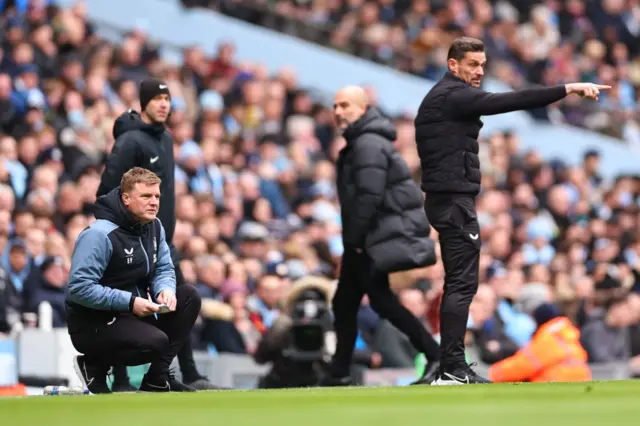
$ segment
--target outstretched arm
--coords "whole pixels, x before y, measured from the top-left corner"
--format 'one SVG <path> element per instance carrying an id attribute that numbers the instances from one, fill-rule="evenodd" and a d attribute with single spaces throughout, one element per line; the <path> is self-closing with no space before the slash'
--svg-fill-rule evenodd
<path id="1" fill-rule="evenodd" d="M 571 94 L 576 94 L 582 97 L 596 100 L 600 90 L 607 90 L 611 86 L 599 85 L 588 83 L 573 83 L 551 87 L 528 89 L 503 93 L 493 93 L 471 87 L 466 87 L 451 94 L 449 99 L 451 108 L 454 114 L 462 116 L 476 116 L 491 115 L 543 107 L 555 102 Z"/>
<path id="2" fill-rule="evenodd" d="M 477 88 L 467 87 L 452 93 L 449 99 L 451 108 L 454 114 L 461 116 L 481 116 L 498 114 L 521 110 L 531 109 L 545 106 L 564 98 L 567 94 L 565 86 L 550 87 L 552 88 L 531 89 L 502 93 L 491 93 Z"/>

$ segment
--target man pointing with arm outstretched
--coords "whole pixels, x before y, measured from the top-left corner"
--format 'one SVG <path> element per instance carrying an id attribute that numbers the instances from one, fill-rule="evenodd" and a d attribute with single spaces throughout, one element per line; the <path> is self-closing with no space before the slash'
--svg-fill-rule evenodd
<path id="1" fill-rule="evenodd" d="M 503 93 L 490 93 L 479 89 L 487 60 L 482 40 L 465 37 L 453 41 L 448 54 L 448 71 L 424 98 L 415 119 L 416 139 L 422 168 L 422 189 L 426 194 L 425 209 L 430 223 L 438 231 L 445 274 L 445 285 L 440 314 L 441 344 L 440 368 L 433 385 L 450 385 L 488 382 L 476 374 L 466 363 L 464 341 L 470 304 L 478 288 L 479 260 L 481 241 L 474 199 L 481 189 L 481 172 L 478 154 L 479 146 L 477 139 L 482 125 L 481 116 L 544 107 L 571 94 L 597 100 L 600 91 L 611 87 L 589 83 L 577 83 Z"/>

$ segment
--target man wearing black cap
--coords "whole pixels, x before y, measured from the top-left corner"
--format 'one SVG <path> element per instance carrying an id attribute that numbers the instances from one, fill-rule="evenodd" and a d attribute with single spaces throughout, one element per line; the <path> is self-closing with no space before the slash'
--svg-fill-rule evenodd
<path id="1" fill-rule="evenodd" d="M 172 243 L 175 226 L 175 183 L 174 174 L 175 168 L 172 139 L 164 125 L 170 114 L 170 93 L 166 82 L 154 79 L 146 79 L 140 84 L 139 93 L 141 112 L 130 110 L 121 115 L 114 124 L 113 133 L 115 143 L 112 151 L 108 157 L 97 195 L 101 197 L 120 185 L 121 178 L 127 171 L 135 167 L 141 167 L 153 171 L 161 180 L 161 197 L 158 216 L 166 232 L 166 239 L 170 247 L 173 263 L 176 268 L 176 277 L 178 286 L 185 283 L 179 267 L 179 255 Z M 178 354 L 179 362 L 184 382 L 198 389 L 212 389 L 211 383 L 197 372 L 193 356 L 190 338 Z M 125 367 L 116 367 L 115 372 L 114 389 L 129 390 Z"/>

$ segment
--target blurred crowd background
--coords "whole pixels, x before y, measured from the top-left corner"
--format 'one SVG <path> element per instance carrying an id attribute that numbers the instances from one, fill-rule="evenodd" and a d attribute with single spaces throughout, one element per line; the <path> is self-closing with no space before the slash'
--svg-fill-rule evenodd
<path id="1" fill-rule="evenodd" d="M 600 99 L 600 104 L 595 107 L 578 99 L 568 98 L 552 108 L 532 111 L 534 117 L 556 123 L 567 123 L 622 138 L 635 145 L 640 143 L 640 112 L 638 105 L 640 82 L 640 2 L 636 0 L 212 0 L 181 0 L 184 4 L 212 7 L 227 15 L 268 27 L 381 63 L 432 80 L 437 80 L 446 70 L 447 49 L 454 38 L 465 35 L 483 39 L 487 47 L 489 73 L 515 89 L 536 85 L 551 85 L 577 81 L 591 81 L 612 85 L 613 89 Z"/>
<path id="2" fill-rule="evenodd" d="M 8 334 L 17 323 L 35 327 L 39 303 L 47 300 L 54 309 L 54 327 L 65 327 L 64 292 L 76 236 L 93 220 L 91 213 L 103 163 L 113 144 L 112 127 L 117 116 L 131 108 L 139 109 L 137 84 L 150 75 L 166 80 L 172 94 L 172 114 L 167 124 L 175 142 L 177 221 L 174 243 L 182 255 L 182 272 L 217 309 L 204 309 L 194 332 L 198 349 L 221 353 L 253 353 L 261 337 L 276 320 L 293 281 L 313 274 L 336 279 L 342 252 L 340 215 L 335 190 L 335 160 L 345 141 L 333 131 L 331 106 L 297 83 L 295 68 L 285 68 L 271 75 L 263 65 L 235 60 L 233 40 L 223 44 L 209 57 L 198 47 L 185 48 L 182 65 L 164 62 L 156 45 L 139 29 L 125 35 L 118 46 L 98 38 L 82 3 L 64 10 L 47 1 L 4 1 L 0 4 L 0 137 L 0 333 Z M 579 326 L 591 363 L 619 361 L 640 367 L 640 177 L 623 175 L 609 181 L 599 176 L 599 151 L 585 152 L 582 164 L 570 166 L 561 158 L 544 161 L 538 152 L 520 150 L 518 135 L 508 130 L 482 136 L 483 191 L 477 200 L 482 242 L 480 290 L 472 305 L 468 338 L 488 364 L 507 357 L 529 341 L 536 326 L 529 314 L 543 302 L 554 302 Z M 603 1 L 601 10 L 579 0 L 548 2 L 531 8 L 527 2 L 449 1 L 326 1 L 260 1 L 285 15 L 334 28 L 332 43 L 337 46 L 356 32 L 375 46 L 380 60 L 389 61 L 395 53 L 409 49 L 425 61 L 393 62 L 397 67 L 435 79 L 444 71 L 443 48 L 457 32 L 480 36 L 487 41 L 492 70 L 517 87 L 527 82 L 548 84 L 585 79 L 614 84 L 614 90 L 575 124 L 586 125 L 586 117 L 620 117 L 633 129 L 639 78 L 637 57 L 638 1 Z M 369 308 L 365 297 L 360 311 L 358 349 L 369 353 L 370 367 L 412 367 L 417 357 L 406 338 Z M 438 334 L 438 308 L 444 279 L 441 261 L 433 267 L 393 275 L 391 280 L 402 301 L 433 333 Z M 419 166 L 411 116 L 393 116 L 398 132 L 396 146 L 418 178 Z M 571 123 L 580 106 L 565 104 L 545 112 L 551 118 L 559 111 Z M 368 88 L 372 104 L 376 105 L 375 88 Z M 613 9 L 621 12 L 618 19 L 609 19 Z"/>

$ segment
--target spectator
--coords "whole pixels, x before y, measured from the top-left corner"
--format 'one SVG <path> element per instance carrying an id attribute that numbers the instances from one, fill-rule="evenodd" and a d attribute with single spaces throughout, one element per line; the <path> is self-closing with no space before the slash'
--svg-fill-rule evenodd
<path id="1" fill-rule="evenodd" d="M 3 268 L 8 275 L 8 284 L 12 287 L 12 291 L 19 296 L 15 300 L 20 302 L 13 304 L 13 308 L 22 311 L 26 307 L 33 296 L 33 288 L 30 288 L 27 282 L 27 278 L 33 265 L 31 256 L 24 241 L 20 237 L 9 241 L 5 247 L 2 260 Z"/>
<path id="2" fill-rule="evenodd" d="M 490 379 L 494 382 L 573 382 L 590 381 L 592 377 L 590 369 L 587 363 L 587 354 L 579 341 L 580 332 L 570 322 L 566 317 L 562 317 L 555 306 L 550 304 L 542 304 L 536 308 L 533 315 L 536 321 L 537 329 L 532 341 L 523 349 L 510 357 L 493 365 L 489 372 Z"/>
<path id="3" fill-rule="evenodd" d="M 640 139 L 637 103 L 640 78 L 638 58 L 640 35 L 633 17 L 640 13 L 637 3 L 612 0 L 597 2 L 574 0 L 563 2 L 539 2 L 472 0 L 460 0 L 444 2 L 434 0 L 334 2 L 275 0 L 266 8 L 247 0 L 218 3 L 222 13 L 273 28 L 274 14 L 281 22 L 276 29 L 291 35 L 291 28 L 314 28 L 314 31 L 294 31 L 294 35 L 432 80 L 438 80 L 446 70 L 446 47 L 455 38 L 463 35 L 483 39 L 490 59 L 490 71 L 493 76 L 516 88 L 529 84 L 555 85 L 575 81 L 590 81 L 614 86 L 612 91 L 600 97 L 600 108 L 594 108 L 574 99 L 568 99 L 549 108 L 529 111 L 535 118 L 580 126 L 610 134 L 634 144 Z M 203 7 L 211 7 L 211 2 L 201 2 Z M 291 26 L 293 20 L 305 25 Z M 184 5 L 195 2 L 183 0 Z"/>
<path id="4" fill-rule="evenodd" d="M 249 297 L 247 302 L 250 314 L 250 319 L 260 333 L 264 333 L 273 323 L 279 313 L 278 302 L 282 297 L 282 283 L 279 277 L 274 275 L 266 275 L 261 278 L 257 285 L 255 294 Z"/>
<path id="5" fill-rule="evenodd" d="M 45 302 L 51 305 L 53 314 L 52 319 L 52 326 L 55 328 L 63 328 L 67 326 L 67 314 L 65 305 L 66 291 L 66 287 L 68 279 L 69 267 L 62 258 L 48 257 L 42 263 L 40 267 L 40 272 L 36 278 L 38 282 L 34 286 L 34 295 L 29 304 L 28 311 L 38 313 L 40 304 Z"/>

